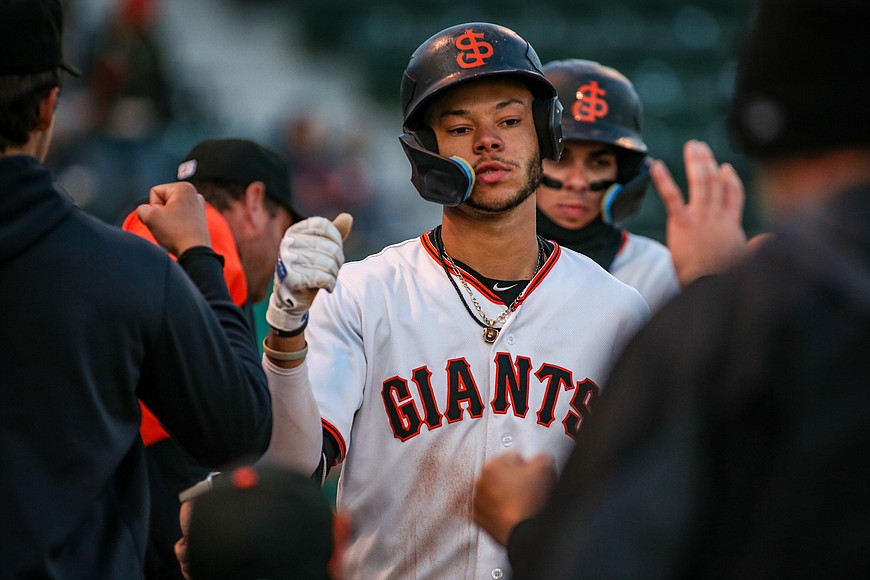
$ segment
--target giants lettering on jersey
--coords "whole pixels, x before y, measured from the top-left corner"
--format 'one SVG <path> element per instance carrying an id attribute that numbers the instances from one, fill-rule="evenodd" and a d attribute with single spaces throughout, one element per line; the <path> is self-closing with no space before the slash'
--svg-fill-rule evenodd
<path id="1" fill-rule="evenodd" d="M 395 437 L 405 441 L 419 434 L 424 423 L 430 431 L 442 426 L 445 418 L 448 424 L 462 420 L 466 412 L 471 419 L 480 418 L 484 411 L 484 404 L 477 384 L 467 361 L 463 358 L 448 360 L 446 367 L 446 409 L 439 409 L 432 381 L 432 372 L 425 366 L 412 370 L 410 382 L 399 375 L 383 381 L 382 396 L 386 412 Z M 544 362 L 534 373 L 536 383 L 532 383 L 532 361 L 527 357 L 512 358 L 509 353 L 498 353 L 495 358 L 496 372 L 493 399 L 488 403 L 495 414 L 511 413 L 524 419 L 530 407 L 530 384 L 542 386 L 533 392 L 542 392 L 536 416 L 538 424 L 548 428 L 555 419 L 554 412 L 558 400 L 563 391 L 572 391 L 568 411 L 561 421 L 567 435 L 575 438 L 586 418 L 590 416 L 593 405 L 598 398 L 599 387 L 588 377 L 575 383 L 571 371 Z M 412 390 L 419 396 L 416 400 L 412 394 Z"/>

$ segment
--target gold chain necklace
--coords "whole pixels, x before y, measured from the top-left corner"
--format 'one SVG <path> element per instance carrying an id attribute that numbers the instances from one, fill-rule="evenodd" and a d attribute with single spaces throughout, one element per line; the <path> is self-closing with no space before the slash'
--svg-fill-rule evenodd
<path id="1" fill-rule="evenodd" d="M 521 297 L 523 293 L 521 291 L 511 304 L 495 318 L 491 319 L 487 317 L 462 273 L 453 260 L 441 244 L 440 253 L 456 274 L 467 293 L 480 318 L 483 322 L 482 326 L 484 326 L 483 337 L 487 343 L 493 343 L 496 339 L 502 327 L 495 327 L 495 325 L 502 322 L 516 309 Z M 544 257 L 544 249 L 539 239 L 538 242 L 538 248 L 539 250 L 535 269 L 532 275 L 533 279 L 543 265 Z"/>

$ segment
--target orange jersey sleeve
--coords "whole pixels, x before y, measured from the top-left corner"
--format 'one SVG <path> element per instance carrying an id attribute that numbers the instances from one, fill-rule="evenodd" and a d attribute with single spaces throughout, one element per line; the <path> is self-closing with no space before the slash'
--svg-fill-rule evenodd
<path id="1" fill-rule="evenodd" d="M 234 303 L 240 307 L 247 299 L 247 286 L 236 244 L 229 225 L 224 217 L 210 204 L 206 203 L 206 216 L 213 250 L 224 258 L 224 277 Z M 140 434 L 145 445 L 147 446 L 169 437 L 157 418 L 141 401 L 142 419 L 140 426 Z M 134 210 L 127 216 L 122 225 L 122 229 L 135 234 L 156 244 L 155 239 L 148 228 L 143 224 Z"/>

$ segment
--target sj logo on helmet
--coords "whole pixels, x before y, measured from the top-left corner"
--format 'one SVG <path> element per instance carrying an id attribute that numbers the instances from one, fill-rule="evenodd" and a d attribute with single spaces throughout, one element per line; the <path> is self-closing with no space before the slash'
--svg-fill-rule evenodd
<path id="1" fill-rule="evenodd" d="M 574 119 L 579 122 L 596 122 L 597 119 L 606 116 L 609 109 L 607 101 L 602 98 L 607 94 L 607 91 L 599 87 L 598 82 L 594 80 L 589 83 L 582 86 L 576 92 L 576 100 L 572 107 L 572 114 Z"/>
<path id="2" fill-rule="evenodd" d="M 460 51 L 456 58 L 457 62 L 461 68 L 465 69 L 478 67 L 485 64 L 485 60 L 493 55 L 494 51 L 491 44 L 480 39 L 484 39 L 484 33 L 476 33 L 472 29 L 468 29 L 461 35 L 456 38 L 455 45 Z"/>

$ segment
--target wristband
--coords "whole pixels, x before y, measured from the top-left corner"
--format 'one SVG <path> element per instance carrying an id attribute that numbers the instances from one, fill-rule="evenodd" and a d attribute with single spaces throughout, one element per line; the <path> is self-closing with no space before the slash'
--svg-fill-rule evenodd
<path id="1" fill-rule="evenodd" d="M 298 328 L 289 331 L 277 328 L 273 326 L 269 325 L 271 330 L 276 336 L 283 337 L 291 337 L 296 336 L 300 334 L 304 331 L 307 326 L 308 322 L 308 312 L 306 311 L 303 315 L 301 320 L 301 324 Z"/>
<path id="2" fill-rule="evenodd" d="M 301 350 L 289 352 L 277 351 L 271 348 L 266 345 L 266 340 L 264 339 L 263 344 L 263 348 L 266 355 L 270 358 L 280 361 L 288 361 L 301 360 L 307 355 L 308 349 L 307 343 Z"/>

